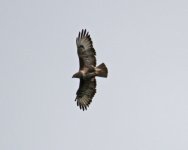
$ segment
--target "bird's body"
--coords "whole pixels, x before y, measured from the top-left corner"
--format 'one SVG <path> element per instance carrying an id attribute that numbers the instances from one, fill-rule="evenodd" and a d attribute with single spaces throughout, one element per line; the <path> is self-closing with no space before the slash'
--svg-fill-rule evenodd
<path id="1" fill-rule="evenodd" d="M 93 47 L 92 41 L 88 32 L 85 31 L 87 30 L 82 30 L 82 32 L 79 32 L 79 34 L 76 40 L 77 47 L 77 51 L 79 59 L 80 67 L 78 72 L 73 75 L 73 78 L 79 78 L 80 80 L 80 85 L 78 90 L 76 94 L 77 94 L 76 98 L 77 104 L 80 108 L 81 109 L 86 110 L 90 103 L 91 103 L 92 99 L 96 92 L 96 80 L 95 78 L 96 76 L 101 77 L 107 77 L 108 73 L 108 70 L 104 63 L 103 63 L 96 67 L 96 53 L 94 48 Z"/>

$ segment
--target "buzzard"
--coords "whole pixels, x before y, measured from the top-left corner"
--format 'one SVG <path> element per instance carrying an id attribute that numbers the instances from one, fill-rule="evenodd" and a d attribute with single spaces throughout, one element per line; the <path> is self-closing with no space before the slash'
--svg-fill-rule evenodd
<path id="1" fill-rule="evenodd" d="M 80 31 L 79 33 L 77 39 L 76 37 L 77 53 L 79 58 L 79 62 L 80 68 L 79 66 L 79 71 L 72 76 L 72 78 L 78 78 L 80 79 L 80 83 L 79 88 L 77 91 L 75 101 L 77 101 L 77 106 L 79 106 L 83 111 L 87 109 L 92 101 L 92 99 L 94 96 L 96 92 L 96 76 L 100 77 L 104 77 L 106 78 L 108 74 L 108 70 L 105 64 L 103 63 L 99 65 L 96 68 L 96 53 L 94 47 L 93 49 L 93 44 L 90 36 L 88 31 L 82 29 L 81 33 Z"/>

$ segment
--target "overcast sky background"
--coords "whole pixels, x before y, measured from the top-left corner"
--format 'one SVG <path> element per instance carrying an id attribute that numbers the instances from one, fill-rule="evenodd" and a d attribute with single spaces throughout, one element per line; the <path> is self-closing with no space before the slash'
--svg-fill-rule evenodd
<path id="1" fill-rule="evenodd" d="M 0 7 L 0 150 L 7 150 L 127 150 L 188 150 L 188 144 L 188 0 L 158 0 L 154 1 L 144 0 L 123 0 L 119 1 L 101 0 L 90 1 L 86 0 L 75 1 L 71 0 L 0 0 Z M 109 69 L 109 78 L 97 78 L 97 92 L 88 110 L 83 112 L 76 105 L 74 98 L 79 85 L 79 80 L 71 78 L 73 73 L 77 72 L 79 67 L 75 40 L 79 31 L 85 27 L 90 33 L 97 53 L 97 63 L 105 62 Z"/>

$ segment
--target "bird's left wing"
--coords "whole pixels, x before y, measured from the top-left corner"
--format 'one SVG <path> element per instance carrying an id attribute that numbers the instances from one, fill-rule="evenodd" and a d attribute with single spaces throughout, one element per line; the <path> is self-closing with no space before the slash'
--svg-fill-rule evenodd
<path id="1" fill-rule="evenodd" d="M 82 30 L 79 34 L 77 38 L 76 37 L 77 51 L 78 55 L 80 64 L 80 69 L 82 69 L 86 67 L 96 66 L 96 56 L 95 58 L 96 53 L 94 47 L 93 49 L 93 44 L 91 38 L 89 34 L 86 30 Z"/>

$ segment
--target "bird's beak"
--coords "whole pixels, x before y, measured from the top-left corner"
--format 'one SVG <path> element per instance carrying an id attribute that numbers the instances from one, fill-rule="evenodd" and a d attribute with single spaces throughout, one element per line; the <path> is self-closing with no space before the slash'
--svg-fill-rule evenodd
<path id="1" fill-rule="evenodd" d="M 78 78 L 78 73 L 76 73 L 71 77 L 74 78 Z"/>
<path id="2" fill-rule="evenodd" d="M 75 78 L 75 75 L 73 75 L 72 78 Z"/>

